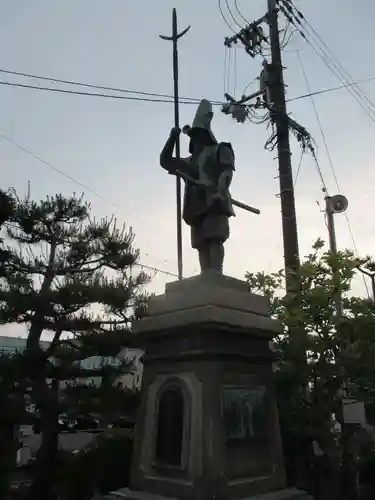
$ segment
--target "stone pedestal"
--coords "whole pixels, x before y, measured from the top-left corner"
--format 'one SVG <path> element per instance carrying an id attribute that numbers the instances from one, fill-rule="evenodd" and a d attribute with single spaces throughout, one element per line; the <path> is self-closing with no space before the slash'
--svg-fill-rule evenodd
<path id="1" fill-rule="evenodd" d="M 272 384 L 272 353 L 268 344 L 280 329 L 280 324 L 268 316 L 268 302 L 264 297 L 249 293 L 246 283 L 229 277 L 210 274 L 168 284 L 164 295 L 153 298 L 149 304 L 148 316 L 134 324 L 134 333 L 140 335 L 145 348 L 141 409 L 135 436 L 132 476 L 132 490 L 186 500 L 236 499 L 282 490 L 284 486 L 284 473 L 277 413 Z"/>

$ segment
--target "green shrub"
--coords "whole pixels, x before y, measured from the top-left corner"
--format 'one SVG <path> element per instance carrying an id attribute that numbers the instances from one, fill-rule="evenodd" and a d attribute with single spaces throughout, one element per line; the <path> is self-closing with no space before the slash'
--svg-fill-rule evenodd
<path id="1" fill-rule="evenodd" d="M 128 431 L 120 430 L 115 429 L 100 435 L 87 447 L 76 454 L 71 454 L 70 458 L 60 472 L 58 480 L 58 488 L 61 496 L 61 500 L 90 500 L 95 492 L 105 493 L 116 490 L 129 485 L 129 481 L 132 453 L 132 447 L 133 441 Z"/>
<path id="2" fill-rule="evenodd" d="M 375 452 L 369 454 L 361 460 L 359 468 L 360 483 L 365 486 L 372 491 L 375 497 Z"/>

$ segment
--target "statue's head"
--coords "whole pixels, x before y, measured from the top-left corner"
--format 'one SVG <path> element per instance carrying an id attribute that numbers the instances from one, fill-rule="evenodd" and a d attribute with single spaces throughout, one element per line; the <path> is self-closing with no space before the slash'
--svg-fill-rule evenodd
<path id="1" fill-rule="evenodd" d="M 206 129 L 198 128 L 191 128 L 187 129 L 184 126 L 183 132 L 190 137 L 189 152 L 192 154 L 198 150 L 200 150 L 207 146 L 209 146 L 217 143 L 215 139 Z"/>
<path id="2" fill-rule="evenodd" d="M 189 150 L 193 154 L 193 150 L 217 143 L 217 141 L 211 129 L 211 122 L 213 117 L 212 104 L 204 98 L 200 103 L 196 112 L 192 125 L 187 125 L 182 129 L 184 133 L 190 137 L 190 141 Z"/>

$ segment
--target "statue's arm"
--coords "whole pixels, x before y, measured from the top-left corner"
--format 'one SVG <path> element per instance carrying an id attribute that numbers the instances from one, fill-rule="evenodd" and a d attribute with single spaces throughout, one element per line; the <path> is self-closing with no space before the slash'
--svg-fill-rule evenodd
<path id="1" fill-rule="evenodd" d="M 165 144 L 161 152 L 160 157 L 160 163 L 161 167 L 168 171 L 169 173 L 174 174 L 178 170 L 185 173 L 189 173 L 189 162 L 185 159 L 181 158 L 177 160 L 177 158 L 173 157 L 173 152 L 180 130 L 174 127 L 171 131 L 170 135 Z"/>
<path id="2" fill-rule="evenodd" d="M 235 167 L 235 160 L 234 153 L 232 147 L 229 143 L 222 143 L 219 147 L 217 154 L 217 158 L 219 170 L 221 173 L 218 180 L 218 192 L 223 195 L 225 195 L 231 184 Z"/>

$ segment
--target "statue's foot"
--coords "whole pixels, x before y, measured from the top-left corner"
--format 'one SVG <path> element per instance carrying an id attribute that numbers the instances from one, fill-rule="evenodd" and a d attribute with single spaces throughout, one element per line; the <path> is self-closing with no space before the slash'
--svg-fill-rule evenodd
<path id="1" fill-rule="evenodd" d="M 209 269 L 205 269 L 201 270 L 200 274 L 203 276 L 212 276 L 223 275 L 223 271 L 222 269 L 208 268 Z"/>

